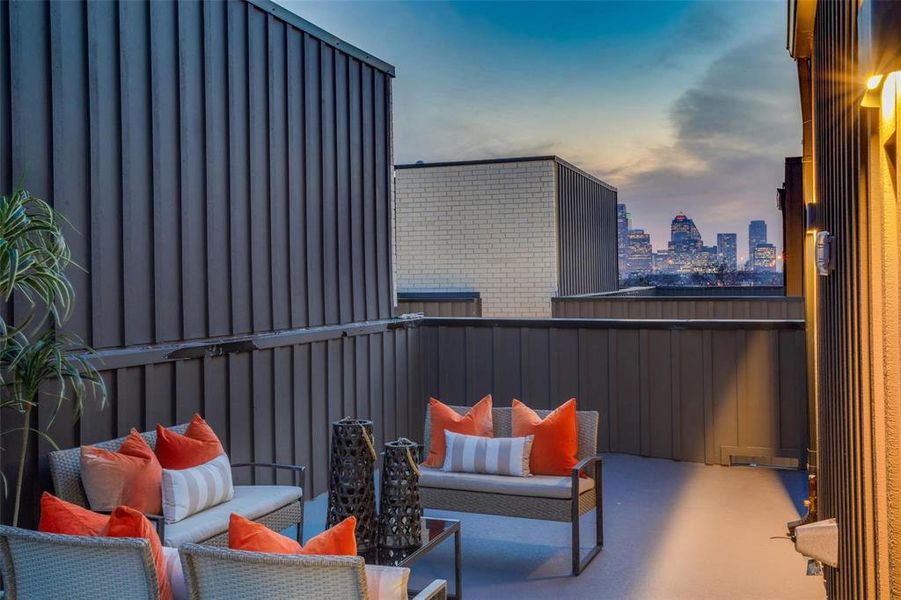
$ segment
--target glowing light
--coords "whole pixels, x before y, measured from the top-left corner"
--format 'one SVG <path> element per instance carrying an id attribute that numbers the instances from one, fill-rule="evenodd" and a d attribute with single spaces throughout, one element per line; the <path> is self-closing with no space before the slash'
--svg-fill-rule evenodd
<path id="1" fill-rule="evenodd" d="M 883 81 L 884 75 L 880 74 L 869 77 L 866 83 L 866 88 L 861 101 L 861 106 L 867 108 L 876 108 L 880 106 L 881 100 L 879 88 Z"/>
<path id="2" fill-rule="evenodd" d="M 876 90 L 881 83 L 884 76 L 880 74 L 878 75 L 874 75 L 868 78 L 866 86 L 868 90 Z"/>

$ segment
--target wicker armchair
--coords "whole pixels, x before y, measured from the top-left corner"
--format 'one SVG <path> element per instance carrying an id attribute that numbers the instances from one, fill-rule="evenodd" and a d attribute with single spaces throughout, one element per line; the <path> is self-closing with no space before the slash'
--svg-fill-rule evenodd
<path id="1" fill-rule="evenodd" d="M 368 596 L 363 557 L 270 554 L 240 551 L 195 544 L 186 544 L 179 549 L 190 600 L 243 600 L 249 598 L 302 598 L 308 600 L 367 600 Z M 447 583 L 443 580 L 435 580 L 412 600 L 444 600 L 447 596 Z"/>
<path id="2" fill-rule="evenodd" d="M 88 537 L 43 533 L 0 525 L 0 566 L 7 600 L 94 600 L 100 598 L 120 598 L 157 600 L 159 596 L 157 577 L 148 541 L 143 539 Z"/>
<path id="3" fill-rule="evenodd" d="M 235 495 L 232 500 L 190 516 L 177 523 L 167 525 L 162 515 L 146 515 L 155 524 L 162 543 L 167 546 L 177 547 L 186 542 L 204 543 L 219 546 L 228 546 L 227 530 L 229 516 L 233 511 L 279 532 L 297 524 L 296 535 L 299 542 L 302 535 L 303 511 L 302 487 L 304 483 L 305 468 L 301 466 L 269 463 L 237 463 L 231 465 L 233 470 L 239 468 L 264 469 L 281 469 L 291 471 L 293 478 L 293 486 L 235 486 Z M 50 471 L 55 493 L 61 499 L 84 507 L 88 505 L 80 474 L 80 448 L 53 451 L 49 455 Z M 96 447 L 114 451 L 120 447 L 125 438 L 121 437 L 114 440 L 98 443 Z M 156 444 L 156 431 L 141 433 L 152 449 Z M 183 434 L 188 424 L 181 424 L 170 429 Z"/>
<path id="4" fill-rule="evenodd" d="M 572 573 L 577 576 L 597 555 L 603 547 L 603 515 L 602 460 L 597 451 L 597 440 L 599 416 L 596 411 L 577 411 L 578 462 L 569 476 L 537 476 L 522 478 L 480 474 L 446 473 L 439 469 L 421 468 L 420 495 L 423 507 L 435 509 L 566 522 L 571 523 Z M 595 542 L 585 557 L 581 557 L 579 517 L 595 508 L 596 512 Z M 510 437 L 512 433 L 512 408 L 492 408 L 494 437 Z M 430 409 L 426 407 L 424 456 L 428 454 L 430 438 Z M 451 407 L 460 414 L 465 414 L 469 407 Z M 551 411 L 535 410 L 540 417 L 546 416 Z M 584 472 L 591 477 L 581 477 Z"/>

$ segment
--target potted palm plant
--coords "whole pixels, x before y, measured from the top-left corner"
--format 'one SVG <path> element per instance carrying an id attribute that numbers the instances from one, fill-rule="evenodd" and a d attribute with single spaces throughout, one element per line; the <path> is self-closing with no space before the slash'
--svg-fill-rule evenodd
<path id="1" fill-rule="evenodd" d="M 87 396 L 98 397 L 101 405 L 105 404 L 106 392 L 103 382 L 93 363 L 94 353 L 83 345 L 78 337 L 62 330 L 74 299 L 73 288 L 66 274 L 67 268 L 74 265 L 63 231 L 64 219 L 48 204 L 19 188 L 9 196 L 0 197 L 0 295 L 8 303 L 15 298 L 21 298 L 27 308 L 25 314 L 17 316 L 12 324 L 0 316 L 0 381 L 3 393 L 0 408 L 12 409 L 21 415 L 21 426 L 3 432 L 3 436 L 20 433 L 19 459 L 14 492 L 15 499 L 12 523 L 17 526 L 28 450 L 31 434 L 40 436 L 56 446 L 46 430 L 34 427 L 32 415 L 36 407 L 48 404 L 48 429 L 65 402 L 70 402 L 76 418 L 80 417 Z M 5 474 L 2 482 L 6 490 Z"/>

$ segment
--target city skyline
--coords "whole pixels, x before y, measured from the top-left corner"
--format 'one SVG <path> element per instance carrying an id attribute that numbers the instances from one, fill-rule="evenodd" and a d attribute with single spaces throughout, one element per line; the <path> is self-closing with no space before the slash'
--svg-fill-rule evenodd
<path id="1" fill-rule="evenodd" d="M 674 243 L 681 244 L 697 242 L 697 251 L 712 248 L 719 249 L 723 247 L 722 238 L 730 235 L 729 245 L 735 259 L 736 267 L 740 270 L 753 261 L 755 255 L 751 249 L 751 229 L 758 223 L 763 223 L 762 239 L 757 239 L 754 244 L 763 243 L 770 246 L 775 250 L 777 263 L 781 262 L 780 241 L 767 234 L 771 223 L 762 219 L 752 219 L 746 223 L 745 229 L 750 232 L 745 238 L 749 240 L 747 251 L 740 251 L 738 231 L 719 231 L 704 235 L 696 224 L 693 216 L 689 216 L 683 211 L 679 211 L 674 215 L 665 217 L 667 225 L 672 228 L 674 222 L 681 221 L 681 217 L 685 217 L 685 236 L 681 238 L 677 225 L 675 241 L 672 236 L 664 244 L 655 243 L 654 238 L 649 232 L 650 226 L 644 223 L 639 224 L 632 218 L 632 214 L 625 203 L 618 203 L 617 207 L 620 261 L 621 272 L 623 268 L 623 250 L 629 247 L 630 234 L 634 231 L 638 231 L 649 238 L 647 242 L 650 246 L 654 254 L 669 252 L 673 250 Z M 626 217 L 620 222 L 620 215 Z M 625 232 L 625 243 L 622 236 Z M 711 244 L 707 245 L 708 240 Z"/>
<path id="2" fill-rule="evenodd" d="M 392 99 L 396 112 L 405 116 L 394 121 L 395 162 L 408 163 L 558 154 L 618 188 L 620 201 L 628 204 L 635 220 L 655 240 L 655 250 L 665 246 L 669 218 L 680 210 L 692 215 L 701 232 L 737 232 L 739 248 L 747 248 L 747 222 L 761 217 L 770 223 L 770 237 L 781 251 L 781 224 L 774 193 L 783 180 L 785 156 L 801 155 L 795 66 L 784 58 L 784 4 L 779 2 L 656 2 L 652 11 L 643 3 L 599 2 L 591 3 L 533 2 L 516 6 L 500 2 L 310 2 L 278 1 L 341 38 L 349 39 L 396 66 Z"/>

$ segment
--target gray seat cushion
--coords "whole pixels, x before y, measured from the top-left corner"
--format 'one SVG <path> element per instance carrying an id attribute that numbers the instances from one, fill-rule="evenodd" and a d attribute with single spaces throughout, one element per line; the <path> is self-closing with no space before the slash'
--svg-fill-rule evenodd
<path id="1" fill-rule="evenodd" d="M 255 486 L 234 486 L 235 494 L 231 500 L 190 516 L 176 523 L 166 525 L 164 546 L 177 547 L 185 543 L 197 543 L 227 531 L 230 514 L 235 513 L 252 520 L 256 519 L 292 503 L 302 497 L 302 489 L 294 486 L 278 486 L 259 485 Z"/>
<path id="2" fill-rule="evenodd" d="M 469 473 L 447 472 L 440 469 L 421 467 L 420 487 L 447 489 L 532 497 L 571 499 L 571 478 L 566 476 L 555 476 L 537 475 L 529 477 L 518 477 Z M 579 495 L 594 488 L 594 479 L 582 477 L 579 481 Z"/>

